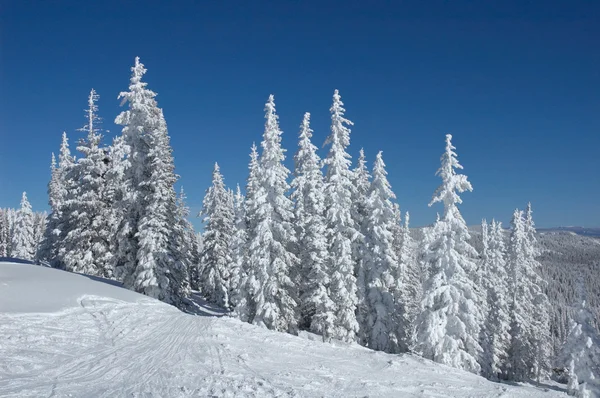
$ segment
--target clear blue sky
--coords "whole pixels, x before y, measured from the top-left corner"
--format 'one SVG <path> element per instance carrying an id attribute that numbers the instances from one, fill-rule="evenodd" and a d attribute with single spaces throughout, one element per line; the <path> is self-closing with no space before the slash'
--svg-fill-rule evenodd
<path id="1" fill-rule="evenodd" d="M 315 143 L 320 147 L 329 131 L 329 108 L 334 88 L 339 88 L 349 117 L 354 123 L 349 151 L 355 157 L 363 146 L 370 162 L 381 148 L 402 210 L 410 210 L 414 226 L 430 224 L 441 207 L 426 207 L 440 180 L 435 176 L 446 133 L 453 133 L 460 160 L 475 189 L 463 195 L 461 210 L 469 225 L 491 217 L 507 222 L 514 209 L 532 201 L 538 226 L 579 225 L 600 227 L 600 2 L 596 1 L 265 1 L 45 1 L 5 0 L 0 3 L 0 206 L 18 206 L 21 192 L 28 191 L 34 210 L 48 209 L 46 192 L 51 152 L 59 149 L 61 131 L 66 130 L 74 143 L 82 135 L 75 130 L 83 125 L 87 94 L 93 86 L 100 95 L 99 110 L 110 138 L 121 130 L 112 123 L 119 111 L 118 92 L 126 90 L 134 57 L 139 56 L 148 69 L 146 79 L 165 112 L 174 150 L 176 168 L 194 211 L 198 211 L 211 174 L 212 164 L 218 160 L 229 186 L 245 182 L 249 149 L 253 141 L 260 141 L 264 123 L 263 106 L 270 93 L 274 93 L 289 161 L 296 150 L 298 128 L 305 110 L 312 112 Z"/>

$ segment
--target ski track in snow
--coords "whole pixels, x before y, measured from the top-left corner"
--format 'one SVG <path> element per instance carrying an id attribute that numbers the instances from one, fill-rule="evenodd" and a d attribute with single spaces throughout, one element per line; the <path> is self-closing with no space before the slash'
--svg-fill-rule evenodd
<path id="1" fill-rule="evenodd" d="M 10 277 L 3 286 L 5 262 L 0 264 L 0 396 L 7 397 L 269 397 L 532 397 L 566 396 L 554 390 L 546 391 L 529 386 L 514 387 L 490 382 L 478 376 L 439 365 L 411 355 L 390 355 L 339 342 L 329 344 L 265 330 L 234 319 L 188 315 L 160 302 L 143 298 L 130 302 L 111 297 L 102 282 L 86 280 L 87 284 L 99 285 L 94 295 L 84 294 L 73 300 L 73 305 L 58 311 L 43 313 L 1 311 L 4 294 L 12 294 Z M 76 283 L 82 276 L 46 269 L 54 278 L 69 275 L 69 283 Z M 27 292 L 23 298 L 35 296 L 36 292 Z M 21 264 L 17 267 L 35 267 Z"/>

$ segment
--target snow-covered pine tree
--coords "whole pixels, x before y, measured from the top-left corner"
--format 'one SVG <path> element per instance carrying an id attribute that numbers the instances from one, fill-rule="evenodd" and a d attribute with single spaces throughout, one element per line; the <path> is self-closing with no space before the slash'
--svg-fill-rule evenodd
<path id="1" fill-rule="evenodd" d="M 256 304 L 254 297 L 256 283 L 255 276 L 255 272 L 251 271 L 248 261 L 249 259 L 250 241 L 252 234 L 256 233 L 256 222 L 262 203 L 257 195 L 257 191 L 259 186 L 259 175 L 260 169 L 259 158 L 256 145 L 253 143 L 251 148 L 249 168 L 249 174 L 246 187 L 246 197 L 244 201 L 244 222 L 246 229 L 246 243 L 243 250 L 242 266 L 240 270 L 240 278 L 239 291 L 234 299 L 235 303 L 235 313 L 238 318 L 245 322 L 251 323 L 256 313 Z"/>
<path id="2" fill-rule="evenodd" d="M 205 224 L 204 235 L 204 245 L 200 260 L 200 290 L 208 301 L 227 308 L 231 308 L 232 302 L 229 296 L 230 292 L 230 273 L 233 262 L 230 244 L 234 233 L 234 215 L 230 200 L 230 194 L 225 186 L 219 166 L 215 163 L 212 175 L 212 184 L 207 190 L 203 203 L 203 207 L 199 215 Z"/>
<path id="3" fill-rule="evenodd" d="M 298 249 L 300 264 L 300 291 L 301 315 L 300 327 L 328 337 L 332 332 L 334 324 L 333 313 L 334 305 L 328 293 L 329 273 L 326 267 L 327 253 L 327 243 L 325 235 L 323 177 L 320 167 L 321 160 L 316 152 L 317 148 L 311 141 L 313 131 L 310 127 L 310 113 L 305 113 L 299 136 L 298 150 L 295 156 L 294 178 L 291 184 L 293 191 L 292 198 L 295 203 L 295 224 L 297 233 Z"/>
<path id="4" fill-rule="evenodd" d="M 189 293 L 189 281 L 186 269 L 177 252 L 176 238 L 177 212 L 176 195 L 174 187 L 177 177 L 174 171 L 174 163 L 165 118 L 155 99 L 156 93 L 146 88 L 147 84 L 141 80 L 146 70 L 136 56 L 130 81 L 129 91 L 120 93 L 122 104 L 128 103 L 130 108 L 116 117 L 115 123 L 123 126 L 123 138 L 129 149 L 128 159 L 130 165 L 125 172 L 125 197 L 121 208 L 126 209 L 119 233 L 119 247 L 117 251 L 117 269 L 126 287 L 177 306 L 182 306 L 185 298 Z"/>
<path id="5" fill-rule="evenodd" d="M 35 257 L 37 258 L 37 253 L 40 247 L 43 240 L 44 235 L 47 223 L 47 217 L 49 215 L 45 212 L 34 212 L 34 239 L 36 251 L 34 252 L 36 253 Z"/>
<path id="6" fill-rule="evenodd" d="M 10 240 L 10 226 L 7 209 L 0 209 L 0 257 L 9 257 Z"/>
<path id="7" fill-rule="evenodd" d="M 505 257 L 506 251 L 501 223 L 493 220 L 489 228 L 485 221 L 482 225 L 482 231 L 484 247 L 482 254 L 483 265 L 482 274 L 482 283 L 486 297 L 486 317 L 482 333 L 483 337 L 482 342 L 483 351 L 481 364 L 482 368 L 482 373 L 485 377 L 493 379 L 501 379 L 506 378 L 506 371 L 508 351 L 510 340 L 509 329 L 510 325 L 508 287 L 508 276 Z"/>
<path id="8" fill-rule="evenodd" d="M 412 349 L 414 337 L 414 323 L 420 311 L 423 292 L 422 279 L 423 277 L 420 265 L 416 257 L 416 244 L 411 236 L 409 227 L 410 221 L 410 215 L 408 211 L 404 214 L 404 224 L 401 228 L 400 235 L 395 244 L 398 249 L 398 255 L 399 270 L 402 280 L 402 297 L 401 302 L 404 309 L 400 334 L 401 338 L 401 343 L 400 347 L 401 351 L 409 351 Z M 397 223 L 400 223 L 400 216 L 398 207 Z"/>
<path id="9" fill-rule="evenodd" d="M 465 175 L 457 174 L 455 169 L 463 169 L 458 161 L 451 141 L 452 137 L 449 133 L 446 137 L 446 149 L 441 158 L 441 166 L 437 172 L 443 181 L 433 196 L 430 206 L 438 202 L 444 203 L 444 213 L 433 228 L 431 242 L 427 248 L 427 257 L 430 269 L 429 278 L 425 283 L 422 310 L 416 322 L 415 350 L 426 358 L 474 373 L 479 373 L 480 367 L 478 361 L 481 349 L 478 341 L 482 316 L 478 303 L 477 288 L 474 281 L 476 270 L 475 260 L 477 253 L 468 241 L 470 237 L 466 224 L 460 213 L 457 205 L 462 203 L 459 193 L 472 190 L 472 186 Z"/>
<path id="10" fill-rule="evenodd" d="M 75 189 L 74 181 L 70 179 L 72 174 L 71 171 L 75 163 L 75 158 L 71 155 L 69 145 L 67 134 L 63 131 L 59 155 L 58 167 L 53 153 L 52 155 L 51 170 L 51 179 L 48 185 L 48 190 L 50 211 L 42 243 L 38 249 L 37 258 L 41 260 L 45 260 L 55 268 L 64 268 L 64 264 L 61 261 L 61 256 L 60 251 L 64 252 L 63 245 L 63 237 L 65 236 L 67 228 L 67 216 L 63 211 L 67 195 L 70 190 Z"/>
<path id="11" fill-rule="evenodd" d="M 367 204 L 367 197 L 371 184 L 371 178 L 367 166 L 366 158 L 363 147 L 361 148 L 355 169 L 353 171 L 352 180 L 354 188 L 352 202 L 352 215 L 356 232 L 352 246 L 352 257 L 354 265 L 354 276 L 356 277 L 357 295 L 357 307 L 356 316 L 359 327 L 357 338 L 359 344 L 367 345 L 369 339 L 368 335 L 369 331 L 369 327 L 367 323 L 369 309 L 366 297 L 366 276 L 365 261 L 367 254 L 367 249 L 365 237 L 366 232 Z"/>
<path id="12" fill-rule="evenodd" d="M 350 130 L 347 126 L 354 124 L 344 117 L 345 110 L 338 90 L 334 90 L 333 103 L 330 109 L 332 122 L 330 135 L 324 145 L 331 144 L 330 150 L 323 163 L 328 167 L 325 177 L 325 214 L 327 243 L 329 255 L 326 268 L 330 270 L 330 296 L 335 304 L 335 324 L 332 334 L 324 338 L 334 338 L 349 342 L 356 341 L 359 327 L 356 317 L 357 303 L 358 305 L 356 278 L 354 274 L 355 267 L 352 256 L 352 244 L 358 233 L 352 215 L 352 200 L 354 196 L 353 174 L 350 168 L 351 163 L 350 156 L 346 150 L 350 143 Z"/>
<path id="13" fill-rule="evenodd" d="M 381 151 L 377 154 L 373 167 L 373 179 L 367 195 L 366 217 L 364 221 L 366 250 L 364 259 L 367 313 L 366 325 L 367 345 L 372 349 L 395 353 L 401 351 L 404 310 L 402 295 L 401 279 L 397 254 L 393 245 L 393 232 L 396 219 L 392 200 L 396 198 L 387 179 L 387 174 Z"/>
<path id="14" fill-rule="evenodd" d="M 598 334 L 592 324 L 592 315 L 586 306 L 586 302 L 583 301 L 572 323 L 571 328 L 566 341 L 562 347 L 558 362 L 568 367 L 569 382 L 568 384 L 569 394 L 579 397 L 591 397 L 600 396 L 600 348 L 598 344 L 600 341 Z"/>
<path id="15" fill-rule="evenodd" d="M 110 238 L 110 209 L 104 199 L 105 181 L 105 175 L 107 168 L 105 150 L 100 146 L 102 138 L 99 127 L 100 119 L 97 115 L 97 101 L 99 97 L 93 88 L 88 96 L 88 107 L 86 111 L 86 125 L 79 130 L 87 133 L 87 137 L 81 140 L 76 149 L 83 154 L 72 169 L 72 179 L 76 182 L 77 190 L 71 190 L 67 193 L 63 208 L 63 212 L 68 219 L 67 223 L 70 227 L 63 237 L 61 245 L 65 251 L 61 258 L 67 270 L 96 276 L 112 277 L 111 260 L 112 256 L 109 245 Z"/>
<path id="16" fill-rule="evenodd" d="M 550 333 L 550 304 L 546 293 L 547 283 L 542 274 L 542 265 L 537 259 L 541 253 L 537 242 L 535 225 L 533 220 L 531 203 L 528 202 L 525 214 L 524 226 L 526 241 L 525 254 L 526 260 L 529 264 L 529 268 L 533 271 L 535 277 L 534 282 L 538 287 L 534 302 L 536 310 L 533 314 L 533 321 L 535 326 L 536 366 L 536 377 L 539 383 L 541 378 L 545 378 L 549 376 L 551 364 L 552 350 L 552 341 Z"/>
<path id="17" fill-rule="evenodd" d="M 511 222 L 512 229 L 508 251 L 508 263 L 510 271 L 512 296 L 511 305 L 511 345 L 509 351 L 510 358 L 508 375 L 513 380 L 521 381 L 531 379 L 539 380 L 546 376 L 549 366 L 549 353 L 551 341 L 549 330 L 549 311 L 547 298 L 544 292 L 545 282 L 540 275 L 540 265 L 535 258 L 537 251 L 535 247 L 535 231 L 531 218 L 523 220 L 523 212 L 516 209 Z"/>
<path id="18" fill-rule="evenodd" d="M 247 229 L 245 211 L 245 199 L 238 184 L 236 188 L 236 192 L 234 198 L 234 232 L 230 246 L 233 260 L 231 268 L 230 283 L 230 296 L 234 305 L 236 304 L 239 293 L 241 283 L 244 275 L 243 271 L 247 238 Z"/>
<path id="19" fill-rule="evenodd" d="M 198 279 L 199 277 L 198 273 L 200 258 L 200 253 L 195 231 L 191 222 L 187 219 L 190 213 L 190 211 L 186 204 L 186 195 L 182 186 L 180 192 L 177 198 L 178 219 L 177 230 L 177 243 L 178 251 L 183 262 L 188 271 L 191 288 L 197 290 L 199 285 Z"/>
<path id="20" fill-rule="evenodd" d="M 250 202 L 248 215 L 249 219 L 248 274 L 245 290 L 251 294 L 251 305 L 253 316 L 249 318 L 249 322 L 274 330 L 296 333 L 298 328 L 299 313 L 298 298 L 298 288 L 295 283 L 298 260 L 294 253 L 294 248 L 296 243 L 293 225 L 293 203 L 286 193 L 289 189 L 287 181 L 289 171 L 283 164 L 285 151 L 281 146 L 281 133 L 275 108 L 274 98 L 272 94 L 265 106 L 266 118 L 265 128 L 261 144 L 262 152 L 256 180 L 257 184 L 247 195 Z"/>
<path id="21" fill-rule="evenodd" d="M 20 207 L 16 214 L 12 239 L 12 246 L 11 257 L 27 260 L 34 260 L 36 249 L 34 237 L 34 217 L 31 206 L 27 198 L 26 192 L 23 192 Z"/>

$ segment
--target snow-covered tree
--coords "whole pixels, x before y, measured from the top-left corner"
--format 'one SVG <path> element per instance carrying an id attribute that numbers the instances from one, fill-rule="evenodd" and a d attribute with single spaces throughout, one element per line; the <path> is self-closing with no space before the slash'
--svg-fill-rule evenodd
<path id="1" fill-rule="evenodd" d="M 230 244 L 234 234 L 234 215 L 229 192 L 225 186 L 219 166 L 215 162 L 212 178 L 212 185 L 207 190 L 200 215 L 205 223 L 205 231 L 203 235 L 204 245 L 200 260 L 200 290 L 209 301 L 227 308 L 231 308 L 232 302 L 230 295 L 230 273 L 233 261 Z"/>
<path id="2" fill-rule="evenodd" d="M 257 193 L 259 185 L 259 175 L 260 169 L 259 158 L 256 145 L 253 143 L 250 154 L 249 173 L 246 188 L 246 196 L 244 202 L 244 224 L 246 228 L 246 243 L 243 250 L 242 266 L 240 270 L 240 278 L 239 289 L 235 298 L 235 313 L 237 317 L 246 322 L 252 322 L 256 312 L 256 304 L 254 300 L 255 287 L 256 283 L 254 273 L 250 268 L 248 261 L 249 257 L 250 241 L 250 234 L 256 232 L 256 221 L 262 204 L 259 200 Z"/>
<path id="3" fill-rule="evenodd" d="M 324 336 L 325 340 L 332 337 L 345 341 L 356 341 L 359 328 L 355 313 L 358 305 L 356 278 L 354 274 L 355 266 L 352 255 L 352 244 L 358 233 L 352 214 L 352 200 L 354 196 L 353 173 L 350 169 L 350 155 L 345 151 L 350 143 L 350 128 L 353 123 L 344 117 L 345 110 L 338 90 L 334 90 L 333 103 L 330 109 L 332 122 L 330 135 L 324 145 L 331 144 L 330 150 L 324 162 L 327 167 L 324 190 L 325 196 L 325 209 L 326 232 L 328 251 L 327 267 L 330 271 L 330 296 L 335 305 L 335 325 L 330 336 Z"/>
<path id="4" fill-rule="evenodd" d="M 476 270 L 476 250 L 469 244 L 470 234 L 457 206 L 462 203 L 459 193 L 472 190 L 472 186 L 465 175 L 457 174 L 455 169 L 462 169 L 451 141 L 452 137 L 449 133 L 446 137 L 446 149 L 441 158 L 441 166 L 436 174 L 442 178 L 442 183 L 435 193 L 429 206 L 441 201 L 444 205 L 444 213 L 433 228 L 431 240 L 427 248 L 427 257 L 429 264 L 429 277 L 425 284 L 422 311 L 416 322 L 415 350 L 426 358 L 461 369 L 476 373 L 480 371 L 479 359 L 481 348 L 478 342 L 482 315 L 478 305 L 477 289 L 474 281 Z"/>
<path id="5" fill-rule="evenodd" d="M 239 295 L 240 284 L 241 284 L 243 277 L 243 270 L 247 241 L 247 230 L 245 210 L 245 200 L 238 183 L 234 199 L 234 232 L 230 246 L 233 260 L 230 273 L 230 296 L 232 299 L 234 306 Z"/>
<path id="6" fill-rule="evenodd" d="M 305 113 L 299 136 L 298 150 L 295 156 L 294 178 L 291 184 L 293 190 L 292 197 L 295 203 L 295 224 L 297 232 L 298 250 L 300 262 L 300 284 L 301 320 L 300 327 L 326 336 L 331 334 L 334 324 L 333 311 L 335 306 L 329 296 L 328 288 L 329 282 L 329 273 L 326 267 L 327 253 L 327 243 L 325 235 L 323 177 L 320 167 L 321 160 L 316 152 L 317 148 L 311 141 L 313 131 L 310 127 L 310 113 Z"/>
<path id="7" fill-rule="evenodd" d="M 512 230 L 508 250 L 508 262 L 510 273 L 512 295 L 511 310 L 511 344 L 509 352 L 509 377 L 514 380 L 539 379 L 544 376 L 548 369 L 549 349 L 550 342 L 548 308 L 547 298 L 544 292 L 545 282 L 540 275 L 540 265 L 535 258 L 536 252 L 532 220 L 523 220 L 523 212 L 516 209 L 511 222 Z"/>
<path id="8" fill-rule="evenodd" d="M 402 301 L 401 277 L 397 255 L 393 244 L 394 240 L 393 231 L 396 220 L 394 206 L 392 202 L 395 196 L 388 181 L 381 150 L 377 155 L 373 167 L 373 179 L 367 195 L 366 217 L 364 221 L 366 249 L 364 262 L 365 268 L 366 303 L 368 309 L 366 323 L 367 331 L 367 345 L 372 349 L 390 352 L 399 352 L 402 343 L 404 308 Z"/>
<path id="9" fill-rule="evenodd" d="M 243 288 L 249 295 L 250 301 L 246 300 L 241 303 L 243 307 L 240 311 L 249 322 L 275 330 L 296 333 L 298 326 L 298 294 L 295 274 L 298 260 L 294 253 L 296 241 L 293 226 L 293 203 L 286 193 L 289 189 L 287 181 L 289 171 L 283 164 L 285 157 L 284 150 L 281 146 L 281 133 L 275 108 L 274 98 L 272 94 L 265 106 L 266 118 L 265 128 L 261 144 L 262 152 L 256 176 L 250 183 L 254 184 L 247 193 L 248 206 L 247 211 L 248 220 L 247 275 L 246 282 Z"/>
<path id="10" fill-rule="evenodd" d="M 8 209 L 0 209 L 0 257 L 9 257 L 11 237 L 10 231 L 11 227 L 9 218 L 8 213 Z"/>
<path id="11" fill-rule="evenodd" d="M 354 264 L 354 274 L 356 278 L 357 294 L 357 307 L 356 316 L 359 327 L 358 336 L 358 342 L 363 345 L 367 345 L 369 339 L 368 335 L 369 329 L 367 322 L 369 315 L 369 308 L 367 304 L 366 293 L 366 269 L 365 260 L 367 256 L 367 247 L 365 237 L 367 225 L 366 221 L 368 213 L 367 206 L 367 197 L 371 184 L 371 177 L 368 170 L 364 149 L 361 148 L 355 169 L 353 171 L 352 179 L 354 187 L 352 202 L 352 215 L 356 232 L 352 246 L 352 256 Z"/>
<path id="12" fill-rule="evenodd" d="M 408 211 L 404 213 L 404 225 L 400 227 L 399 235 L 395 240 L 395 246 L 397 247 L 398 267 L 402 280 L 402 293 L 401 303 L 403 307 L 403 317 L 401 327 L 401 340 L 400 349 L 403 351 L 408 351 L 412 349 L 414 324 L 421 308 L 421 301 L 423 293 L 422 280 L 422 273 L 420 265 L 416 257 L 416 244 L 411 236 L 409 227 L 410 221 L 410 215 Z M 400 224 L 400 212 L 397 206 L 396 213 L 396 223 Z"/>
<path id="13" fill-rule="evenodd" d="M 112 277 L 111 260 L 112 256 L 109 245 L 110 238 L 110 209 L 104 199 L 104 191 L 106 186 L 104 178 L 107 169 L 106 154 L 100 145 L 102 138 L 99 127 L 100 119 L 97 115 L 97 101 L 99 97 L 92 88 L 88 98 L 88 108 L 86 112 L 86 125 L 79 130 L 87 133 L 87 137 L 81 140 L 77 148 L 82 155 L 72 169 L 71 177 L 76 183 L 76 189 L 69 190 L 66 196 L 62 210 L 69 226 L 63 237 L 61 245 L 64 251 L 61 257 L 67 270 L 75 272 L 106 277 Z"/>
<path id="14" fill-rule="evenodd" d="M 198 274 L 200 259 L 199 243 L 192 224 L 188 219 L 190 211 L 186 204 L 186 195 L 182 186 L 180 192 L 177 198 L 177 204 L 178 214 L 177 218 L 178 222 L 176 231 L 177 235 L 177 246 L 180 257 L 188 271 L 191 288 L 198 290 L 199 286 L 199 276 Z"/>
<path id="15" fill-rule="evenodd" d="M 177 212 L 176 196 L 174 187 L 177 177 L 174 171 L 174 163 L 165 118 L 155 99 L 156 94 L 147 88 L 142 78 L 146 70 L 136 57 L 128 92 L 122 92 L 119 96 L 123 104 L 128 103 L 130 108 L 117 116 L 115 123 L 123 126 L 123 138 L 129 149 L 129 166 L 125 171 L 125 194 L 121 208 L 126 209 L 119 233 L 119 246 L 117 252 L 117 272 L 126 287 L 147 295 L 178 306 L 183 305 L 183 300 L 189 293 L 189 283 L 187 271 L 177 252 L 176 238 Z"/>
<path id="16" fill-rule="evenodd" d="M 47 222 L 47 216 L 48 216 L 46 212 L 35 212 L 34 215 L 34 239 L 36 251 L 36 256 L 37 258 L 37 253 L 42 243 L 46 228 Z"/>
<path id="17" fill-rule="evenodd" d="M 107 224 L 109 229 L 109 252 L 113 254 L 110 264 L 108 268 L 115 271 L 120 260 L 118 254 L 121 241 L 121 237 L 120 233 L 125 214 L 128 214 L 127 202 L 124 200 L 130 192 L 130 187 L 125 182 L 125 171 L 129 165 L 129 161 L 127 157 L 129 147 L 125 143 L 123 136 L 117 136 L 113 140 L 111 145 L 105 149 L 107 153 L 107 167 L 104 180 L 105 186 L 103 192 L 103 199 L 106 207 L 109 211 Z"/>
<path id="18" fill-rule="evenodd" d="M 484 326 L 482 330 L 482 346 L 483 350 L 481 363 L 483 375 L 491 379 L 506 378 L 507 359 L 510 340 L 509 325 L 510 327 L 508 285 L 508 276 L 505 257 L 506 252 L 502 227 L 500 222 L 493 220 L 490 226 L 484 221 L 482 225 L 483 248 L 482 255 L 482 284 L 486 297 L 486 316 Z"/>
<path id="19" fill-rule="evenodd" d="M 12 238 L 12 245 L 11 256 L 17 258 L 27 260 L 33 260 L 36 253 L 36 248 L 34 236 L 34 215 L 32 211 L 32 208 L 27 198 L 26 192 L 23 192 L 20 208 L 17 212 L 14 226 L 14 230 Z"/>
<path id="20" fill-rule="evenodd" d="M 54 267 L 60 268 L 64 268 L 64 264 L 60 260 L 60 250 L 63 246 L 63 239 L 66 234 L 67 226 L 67 215 L 63 211 L 67 195 L 70 191 L 75 189 L 75 182 L 70 179 L 72 169 L 75 163 L 75 159 L 71 154 L 67 134 L 63 132 L 59 155 L 59 161 L 57 166 L 54 154 L 52 154 L 51 169 L 51 178 L 48 186 L 48 190 L 50 210 L 44 235 L 41 245 L 38 249 L 37 258 L 46 261 Z"/>
<path id="21" fill-rule="evenodd" d="M 575 318 L 572 322 L 571 328 L 566 341 L 562 347 L 559 361 L 568 366 L 569 379 L 568 386 L 569 394 L 581 397 L 589 397 L 600 396 L 600 347 L 598 347 L 599 337 L 597 332 L 592 324 L 592 316 L 588 309 L 584 300 L 580 306 L 579 310 Z"/>

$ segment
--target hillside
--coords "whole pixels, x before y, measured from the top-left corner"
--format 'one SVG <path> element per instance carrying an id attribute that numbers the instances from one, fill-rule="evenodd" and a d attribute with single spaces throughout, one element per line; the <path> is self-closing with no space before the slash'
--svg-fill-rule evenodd
<path id="1" fill-rule="evenodd" d="M 2 262 L 0 266 L 0 362 L 0 396 L 38 397 L 43 396 L 121 396 L 170 397 L 199 396 L 232 397 L 236 396 L 345 397 L 355 396 L 386 397 L 539 397 L 564 396 L 555 385 L 542 388 L 492 383 L 483 378 L 409 355 L 390 355 L 340 343 L 324 344 L 307 335 L 299 337 L 269 331 L 228 318 L 196 316 L 183 313 L 172 307 L 121 288 L 108 281 L 33 265 Z"/>

